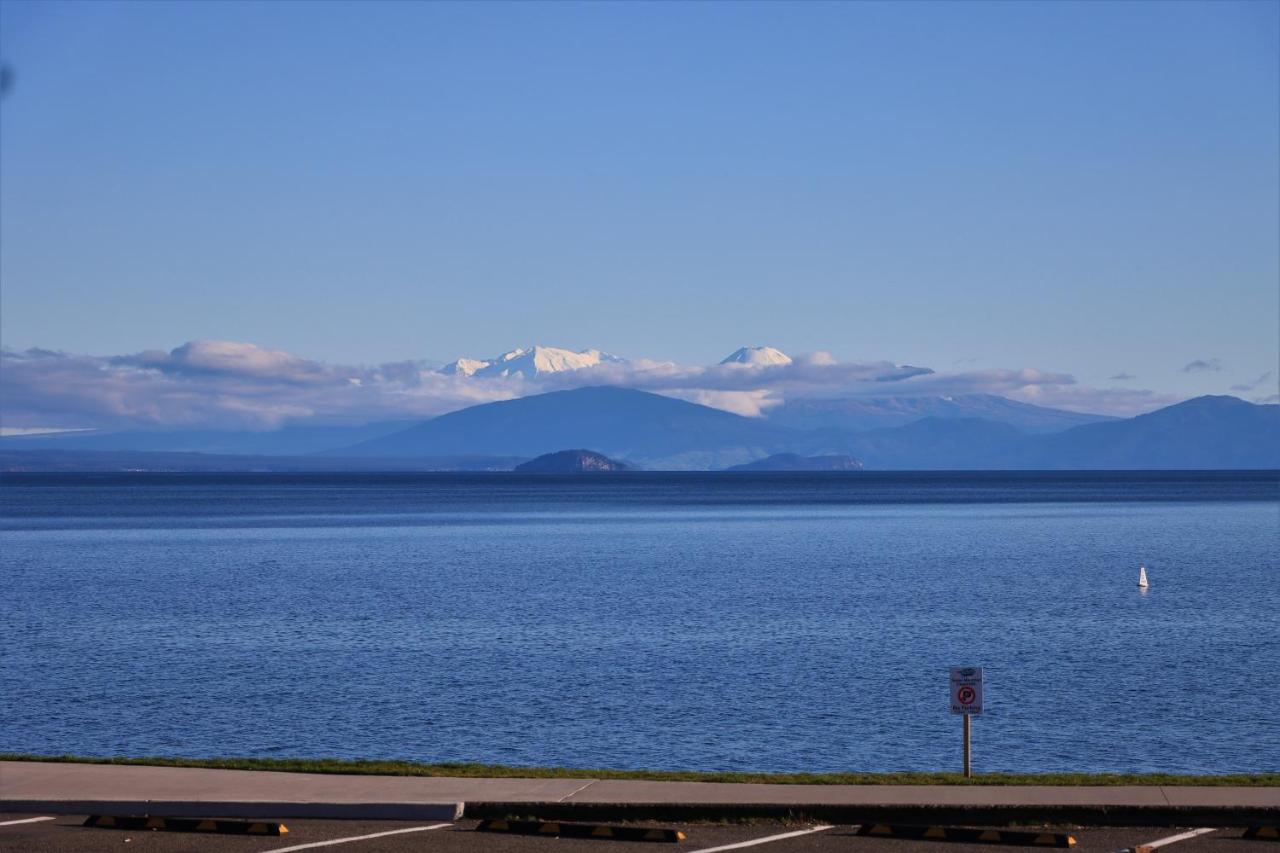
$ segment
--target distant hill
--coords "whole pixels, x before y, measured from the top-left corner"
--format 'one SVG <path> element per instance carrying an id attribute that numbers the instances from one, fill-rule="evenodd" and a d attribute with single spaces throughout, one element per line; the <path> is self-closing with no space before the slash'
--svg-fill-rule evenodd
<path id="1" fill-rule="evenodd" d="M 1038 433 L 1058 432 L 1083 424 L 1118 420 L 1109 416 L 1072 412 L 1032 405 L 989 394 L 969 394 L 954 396 L 934 396 L 825 399 L 795 399 L 769 410 L 766 417 L 775 424 L 796 429 L 837 429 L 851 431 L 863 431 L 901 426 L 926 418 L 951 419 L 980 419 L 1013 426 L 1025 432 Z"/>
<path id="2" fill-rule="evenodd" d="M 776 471 L 781 472 L 792 471 L 796 472 L 815 471 L 861 471 L 864 465 L 858 460 L 848 455 L 803 456 L 791 453 L 784 453 L 770 456 L 753 462 L 732 466 L 725 470 L 732 472 L 755 472 Z"/>
<path id="3" fill-rule="evenodd" d="M 199 429 L 175 430 L 90 431 L 23 436 L 7 436 L 0 438 L 0 451 L 19 450 L 77 450 L 199 453 L 223 455 L 261 455 L 272 456 L 305 455 L 343 447 L 403 430 L 420 421 L 388 421 L 352 426 L 288 426 L 274 431 L 244 431 Z"/>
<path id="4" fill-rule="evenodd" d="M 509 471 L 524 460 L 520 458 L 465 455 L 449 457 L 431 456 L 408 458 L 351 458 L 316 456 L 275 456 L 227 455 L 175 452 L 67 450 L 0 450 L 0 472 L 259 472 L 263 473 L 394 472 L 460 472 Z"/>
<path id="5" fill-rule="evenodd" d="M 543 455 L 515 467 L 514 471 L 520 473 L 585 473 L 623 471 L 632 470 L 630 466 L 593 451 L 580 449 L 561 451 Z"/>
<path id="6" fill-rule="evenodd" d="M 463 453 L 533 457 L 571 447 L 592 447 L 612 457 L 633 460 L 653 469 L 704 469 L 735 464 L 789 449 L 799 438 L 795 432 L 763 421 L 643 391 L 611 387 L 589 387 L 484 404 L 447 414 L 406 430 L 333 452 L 340 455 L 379 456 L 445 455 Z"/>
<path id="7" fill-rule="evenodd" d="M 900 427 L 836 436 L 824 432 L 826 444 L 841 443 L 845 451 L 861 458 L 869 469 L 912 469 L 923 470 L 972 469 L 1081 470 L 1162 469 L 1217 469 L 1280 468 L 1280 406 L 1252 404 L 1234 397 L 1201 397 L 1130 419 L 1082 425 L 1058 433 L 1031 435 L 1005 424 L 979 419 L 928 418 Z"/>
<path id="8" fill-rule="evenodd" d="M 1126 420 L 1081 426 L 1043 439 L 1035 445 L 1033 454 L 1020 460 L 1026 466 L 1049 469 L 1157 469 L 1174 468 L 1199 469 L 1280 468 L 1280 405 L 1256 405 L 1231 396 L 1203 396 Z"/>

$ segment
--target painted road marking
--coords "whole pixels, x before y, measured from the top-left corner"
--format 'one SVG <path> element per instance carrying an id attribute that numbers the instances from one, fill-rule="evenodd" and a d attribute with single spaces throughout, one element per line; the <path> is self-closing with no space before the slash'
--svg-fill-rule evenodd
<path id="1" fill-rule="evenodd" d="M 296 851 L 362 841 L 401 834 L 435 830 L 451 826 L 451 823 L 442 823 L 434 825 L 414 827 L 352 837 L 341 838 L 309 843 L 271 850 L 269 853 L 290 853 Z"/>
<path id="2" fill-rule="evenodd" d="M 719 851 L 725 851 L 746 848 L 810 834 L 832 829 L 832 827 L 824 825 L 808 829 L 790 832 L 711 848 L 704 848 L 690 853 L 715 853 Z"/>
<path id="3" fill-rule="evenodd" d="M 6 826 L 31 823 L 54 820 L 56 819 L 56 817 L 50 816 L 41 816 L 43 817 L 38 817 L 0 822 L 0 826 Z"/>
<path id="4" fill-rule="evenodd" d="M 1130 848 L 1122 853 L 1149 853 L 1160 848 L 1193 838 L 1217 831 L 1216 828 L 1198 828 L 1184 833 L 1160 839 Z"/>

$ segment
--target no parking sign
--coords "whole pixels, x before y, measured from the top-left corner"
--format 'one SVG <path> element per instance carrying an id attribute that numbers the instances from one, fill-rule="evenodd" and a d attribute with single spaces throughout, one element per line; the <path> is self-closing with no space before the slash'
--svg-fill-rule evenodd
<path id="1" fill-rule="evenodd" d="M 952 713 L 977 715 L 983 713 L 983 667 L 951 667 L 950 672 L 950 709 Z"/>

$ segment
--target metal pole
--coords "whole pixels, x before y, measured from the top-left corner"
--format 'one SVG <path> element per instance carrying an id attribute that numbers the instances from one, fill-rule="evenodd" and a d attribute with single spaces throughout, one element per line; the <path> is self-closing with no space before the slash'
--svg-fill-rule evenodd
<path id="1" fill-rule="evenodd" d="M 972 774 L 971 765 L 971 723 L 970 714 L 963 714 L 963 746 L 964 768 L 964 778 L 971 778 Z"/>

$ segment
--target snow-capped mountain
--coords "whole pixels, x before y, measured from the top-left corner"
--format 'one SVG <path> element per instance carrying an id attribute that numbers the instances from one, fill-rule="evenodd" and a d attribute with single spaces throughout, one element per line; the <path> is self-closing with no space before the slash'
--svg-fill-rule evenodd
<path id="1" fill-rule="evenodd" d="M 721 365 L 738 364 L 756 366 L 785 365 L 792 363 L 792 359 L 784 353 L 772 347 L 764 346 L 757 347 L 742 347 L 721 361 Z"/>
<path id="2" fill-rule="evenodd" d="M 522 375 L 527 377 L 576 370 L 604 363 L 622 363 L 624 359 L 593 349 L 578 351 L 536 345 L 529 348 L 516 349 L 490 360 L 461 358 L 443 367 L 441 373 L 481 377 L 502 377 Z"/>
<path id="3" fill-rule="evenodd" d="M 471 376 L 479 370 L 489 366 L 492 362 L 466 358 L 460 358 L 440 369 L 440 373 L 455 375 Z"/>

